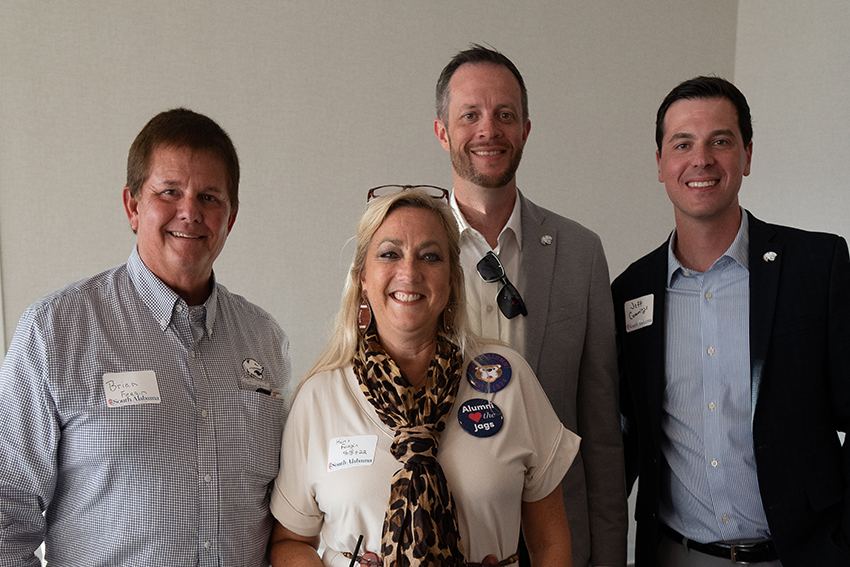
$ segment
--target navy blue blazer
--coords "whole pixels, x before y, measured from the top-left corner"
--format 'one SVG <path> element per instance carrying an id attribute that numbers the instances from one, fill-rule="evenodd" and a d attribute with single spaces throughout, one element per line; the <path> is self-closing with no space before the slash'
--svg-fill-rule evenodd
<path id="1" fill-rule="evenodd" d="M 850 424 L 850 258 L 845 240 L 837 235 L 810 232 L 764 223 L 749 214 L 750 355 L 751 359 L 752 427 L 759 488 L 771 533 L 783 567 L 835 566 L 850 565 L 850 437 L 843 448 L 835 431 L 847 431 Z M 630 489 L 638 475 L 636 567 L 654 567 L 659 539 L 658 521 L 659 471 L 663 456 L 660 450 L 662 407 L 665 385 L 665 302 L 668 242 L 634 263 L 612 283 L 616 319 L 627 482 Z M 654 293 L 653 324 L 626 333 L 624 303 Z"/>

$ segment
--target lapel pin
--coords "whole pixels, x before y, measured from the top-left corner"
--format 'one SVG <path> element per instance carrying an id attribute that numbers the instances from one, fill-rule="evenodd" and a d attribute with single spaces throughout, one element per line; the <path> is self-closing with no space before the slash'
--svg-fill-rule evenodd
<path id="1" fill-rule="evenodd" d="M 545 246 L 551 245 L 553 241 L 553 237 L 550 235 L 545 235 L 540 238 L 540 240 L 541 244 Z"/>
<path id="2" fill-rule="evenodd" d="M 778 257 L 777 253 L 773 251 L 768 251 L 770 252 L 766 252 L 763 256 L 764 261 L 769 262 L 776 261 L 774 260 Z"/>

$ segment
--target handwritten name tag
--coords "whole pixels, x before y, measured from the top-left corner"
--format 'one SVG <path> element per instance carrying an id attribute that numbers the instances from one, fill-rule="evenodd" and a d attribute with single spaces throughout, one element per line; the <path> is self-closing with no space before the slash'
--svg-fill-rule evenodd
<path id="1" fill-rule="evenodd" d="M 355 466 L 371 466 L 374 461 L 378 435 L 362 435 L 358 436 L 337 437 L 330 440 L 328 452 L 328 471 L 331 472 Z"/>
<path id="2" fill-rule="evenodd" d="M 108 407 L 113 408 L 143 404 L 159 404 L 161 400 L 156 377 L 154 371 L 138 371 L 135 372 L 107 373 L 103 375 L 103 385 Z"/>
<path id="3" fill-rule="evenodd" d="M 625 324 L 626 332 L 630 332 L 652 324 L 653 322 L 653 312 L 654 294 L 649 294 L 644 296 L 625 302 Z"/>

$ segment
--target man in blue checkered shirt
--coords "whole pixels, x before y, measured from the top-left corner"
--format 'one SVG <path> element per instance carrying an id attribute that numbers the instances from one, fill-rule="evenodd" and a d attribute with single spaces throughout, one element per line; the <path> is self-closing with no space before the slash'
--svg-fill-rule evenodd
<path id="1" fill-rule="evenodd" d="M 184 108 L 158 114 L 143 128 L 130 149 L 124 203 L 137 243 L 127 263 L 62 289 L 36 302 L 23 314 L 0 372 L 0 551 L 0 566 L 39 565 L 33 552 L 44 539 L 49 566 L 267 566 L 267 547 L 272 521 L 269 511 L 269 487 L 278 472 L 281 436 L 287 410 L 281 394 L 290 377 L 288 339 L 270 315 L 218 284 L 211 269 L 234 223 L 238 207 L 239 163 L 231 139 L 214 121 Z"/>

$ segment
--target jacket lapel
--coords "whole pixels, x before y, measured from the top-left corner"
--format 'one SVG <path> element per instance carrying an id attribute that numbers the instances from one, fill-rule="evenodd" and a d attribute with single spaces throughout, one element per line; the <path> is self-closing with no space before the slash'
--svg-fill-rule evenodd
<path id="1" fill-rule="evenodd" d="M 546 222 L 545 213 L 538 207 L 528 201 L 518 190 L 517 194 L 521 201 L 522 237 L 522 266 L 519 291 L 526 305 L 528 313 L 525 323 L 525 334 L 524 357 L 534 371 L 538 373 L 538 365 L 549 313 L 549 302 L 553 280 L 557 246 L 568 246 L 567 242 L 559 242 L 557 230 Z M 548 245 L 543 244 L 543 237 L 551 237 L 551 241 L 547 238 Z M 534 293 L 530 292 L 533 286 Z"/>
<path id="2" fill-rule="evenodd" d="M 661 438 L 661 418 L 666 380 L 665 360 L 666 340 L 666 297 L 668 254 L 668 242 L 666 242 L 651 254 L 651 261 L 647 264 L 646 283 L 646 293 L 653 294 L 653 322 L 650 326 L 633 332 L 641 335 L 639 347 L 645 355 L 647 407 L 658 410 L 650 412 L 654 438 Z M 625 306 L 615 306 L 615 309 L 624 309 Z"/>
<path id="3" fill-rule="evenodd" d="M 750 338 L 751 390 L 751 419 L 754 418 L 755 411 L 763 376 L 763 370 L 768 350 L 777 298 L 779 280 L 783 258 L 783 246 L 777 242 L 772 242 L 775 232 L 769 225 L 757 219 L 747 211 L 749 218 L 749 276 L 750 298 Z"/>

